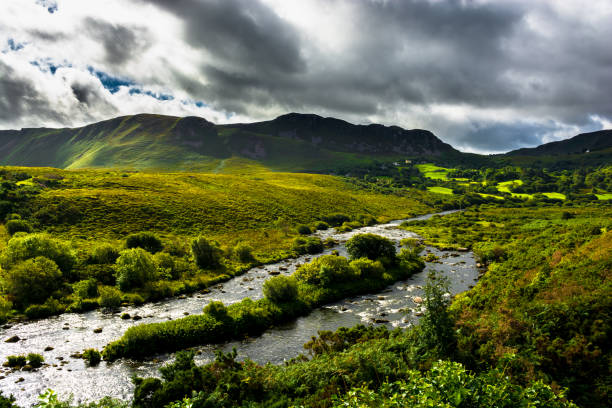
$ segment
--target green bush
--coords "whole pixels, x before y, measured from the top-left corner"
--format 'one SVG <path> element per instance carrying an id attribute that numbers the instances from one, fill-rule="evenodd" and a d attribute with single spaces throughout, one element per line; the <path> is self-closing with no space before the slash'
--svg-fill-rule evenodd
<path id="1" fill-rule="evenodd" d="M 44 361 L 44 357 L 42 355 L 34 353 L 30 353 L 27 355 L 28 365 L 29 365 L 33 368 L 40 368 L 42 365 Z"/>
<path id="2" fill-rule="evenodd" d="M 33 230 L 31 226 L 27 221 L 19 219 L 15 219 L 17 220 L 10 220 L 6 222 L 5 226 L 7 231 L 11 236 L 18 232 L 24 232 L 29 233 Z"/>
<path id="3" fill-rule="evenodd" d="M 6 292 L 12 296 L 16 303 L 22 306 L 34 303 L 42 303 L 55 291 L 59 289 L 62 285 L 62 273 L 56 264 L 51 260 L 41 256 L 34 259 L 29 259 L 19 263 L 8 270 L 4 276 L 4 283 Z"/>
<path id="4" fill-rule="evenodd" d="M 223 303 L 219 301 L 212 301 L 206 305 L 203 309 L 203 314 L 208 314 L 220 321 L 223 321 L 227 319 L 228 315 L 227 307 Z"/>
<path id="5" fill-rule="evenodd" d="M 63 305 L 57 300 L 53 298 L 49 298 L 42 304 L 37 304 L 29 306 L 25 311 L 26 316 L 31 319 L 35 319 L 44 318 L 62 313 L 64 309 Z"/>
<path id="6" fill-rule="evenodd" d="M 298 255 L 313 254 L 321 253 L 324 248 L 323 243 L 320 238 L 316 237 L 296 237 L 292 245 L 292 250 L 298 254 Z"/>
<path id="7" fill-rule="evenodd" d="M 396 251 L 395 246 L 392 241 L 384 237 L 375 234 L 371 234 L 359 234 L 354 236 L 346 242 L 346 247 L 351 259 L 356 259 L 365 257 L 374 260 L 381 260 L 385 265 L 389 265 L 395 263 Z"/>
<path id="8" fill-rule="evenodd" d="M 88 366 L 96 366 L 100 364 L 101 358 L 102 357 L 100 352 L 96 349 L 91 348 L 83 351 L 82 356 L 82 357 L 86 362 Z"/>
<path id="9" fill-rule="evenodd" d="M 116 262 L 116 274 L 117 284 L 120 289 L 124 291 L 134 288 L 142 287 L 147 283 L 155 280 L 157 276 L 157 268 L 151 254 L 141 248 L 135 248 L 122 251 Z"/>
<path id="10" fill-rule="evenodd" d="M 6 364 L 7 366 L 12 368 L 25 366 L 27 364 L 27 360 L 26 356 L 22 355 L 17 356 L 15 355 L 9 355 L 7 358 Z"/>
<path id="11" fill-rule="evenodd" d="M 114 264 L 119 256 L 119 251 L 113 246 L 109 244 L 104 244 L 96 247 L 93 251 L 88 260 L 90 264 Z"/>
<path id="12" fill-rule="evenodd" d="M 301 265 L 297 270 L 295 274 L 295 278 L 304 282 L 315 285 L 326 285 L 341 282 L 346 282 L 356 277 L 355 271 L 351 268 L 347 259 L 343 257 L 332 255 L 323 255 L 306 264 Z"/>
<path id="13" fill-rule="evenodd" d="M 336 213 L 337 214 L 333 214 L 326 216 L 322 217 L 323 221 L 327 223 L 328 225 L 333 227 L 337 227 L 341 225 L 345 222 L 349 222 L 350 221 L 350 217 L 344 214 Z"/>
<path id="14" fill-rule="evenodd" d="M 55 262 L 61 271 L 65 274 L 70 272 L 76 262 L 76 258 L 68 245 L 62 241 L 52 238 L 45 234 L 31 234 L 23 236 L 15 237 L 10 239 L 6 248 L 3 252 L 0 258 L 0 264 L 5 270 L 21 261 L 39 257 L 45 257 Z"/>
<path id="15" fill-rule="evenodd" d="M 117 288 L 110 286 L 103 286 L 99 288 L 99 298 L 98 302 L 101 308 L 114 309 L 121 305 L 121 292 Z"/>
<path id="16" fill-rule="evenodd" d="M 13 303 L 4 297 L 0 295 L 0 323 L 7 321 L 13 307 Z"/>
<path id="17" fill-rule="evenodd" d="M 221 263 L 222 252 L 220 248 L 216 245 L 202 236 L 200 236 L 191 242 L 191 250 L 197 266 L 201 269 L 214 269 L 220 267 Z"/>
<path id="18" fill-rule="evenodd" d="M 302 235 L 308 235 L 312 233 L 312 232 L 311 228 L 307 225 L 302 224 L 297 226 L 296 229 L 297 232 Z"/>
<path id="19" fill-rule="evenodd" d="M 176 266 L 175 260 L 172 256 L 164 252 L 160 252 L 155 254 L 153 258 L 158 270 L 158 276 L 163 279 L 176 279 L 180 278 L 180 270 Z"/>
<path id="20" fill-rule="evenodd" d="M 384 267 L 380 261 L 373 261 L 367 258 L 361 258 L 350 261 L 350 265 L 361 278 L 368 279 L 380 279 L 385 271 Z"/>
<path id="21" fill-rule="evenodd" d="M 283 275 L 279 275 L 266 280 L 263 285 L 263 293 L 265 297 L 276 303 L 288 302 L 296 299 L 298 294 L 297 282 L 295 278 Z"/>
<path id="22" fill-rule="evenodd" d="M 244 243 L 238 243 L 233 249 L 233 254 L 236 258 L 236 259 L 242 263 L 249 263 L 254 261 L 255 259 L 252 253 L 252 248 L 248 245 Z"/>
<path id="23" fill-rule="evenodd" d="M 329 224 L 323 221 L 318 221 L 320 222 L 315 223 L 315 228 L 318 230 L 326 230 L 329 228 Z"/>
<path id="24" fill-rule="evenodd" d="M 163 246 L 161 240 L 154 234 L 150 232 L 141 232 L 129 235 L 126 239 L 126 248 L 130 249 L 139 248 L 143 249 L 153 254 L 158 252 L 162 250 Z"/>
<path id="25" fill-rule="evenodd" d="M 18 406 L 14 404 L 15 399 L 12 395 L 8 397 L 4 397 L 1 390 L 0 391 L 0 408 L 19 408 Z"/>
<path id="26" fill-rule="evenodd" d="M 94 298 L 98 296 L 98 290 L 97 281 L 94 279 L 90 278 L 85 280 L 80 281 L 72 285 L 74 294 L 81 299 Z"/>

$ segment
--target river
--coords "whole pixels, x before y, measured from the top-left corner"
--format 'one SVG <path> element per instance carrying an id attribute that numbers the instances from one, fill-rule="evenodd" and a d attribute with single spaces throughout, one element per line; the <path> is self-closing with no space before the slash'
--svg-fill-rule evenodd
<path id="1" fill-rule="evenodd" d="M 87 348 L 102 348 L 111 341 L 120 337 L 126 329 L 134 325 L 180 318 L 188 314 L 198 314 L 209 301 L 218 300 L 230 305 L 247 297 L 255 300 L 262 297 L 262 284 L 272 271 L 288 274 L 293 273 L 297 266 L 317 256 L 303 256 L 255 268 L 211 289 L 209 293 L 197 293 L 139 306 L 124 307 L 117 313 L 91 312 L 79 314 L 67 314 L 42 320 L 7 325 L 0 329 L 0 361 L 5 362 L 8 355 L 41 353 L 49 364 L 33 372 L 15 371 L 5 368 L 0 369 L 0 388 L 6 397 L 12 393 L 21 407 L 35 405 L 38 395 L 51 387 L 63 398 L 73 395 L 75 402 L 96 400 L 108 396 L 129 400 L 133 394 L 132 376 L 156 376 L 160 365 L 172 360 L 173 354 L 159 355 L 145 361 L 120 360 L 110 364 L 103 362 L 97 367 L 86 367 L 84 360 L 70 356 Z M 416 322 L 422 310 L 418 297 L 422 297 L 428 270 L 435 269 L 449 277 L 451 295 L 470 289 L 479 277 L 472 252 L 441 251 L 427 246 L 426 250 L 440 257 L 437 263 L 428 263 L 424 271 L 416 274 L 406 281 L 397 282 L 379 293 L 358 296 L 327 305 L 290 323 L 270 329 L 258 337 L 216 345 L 203 345 L 195 361 L 203 363 L 214 359 L 214 351 L 219 348 L 229 351 L 236 346 L 240 358 L 249 358 L 259 363 L 281 363 L 305 351 L 302 346 L 321 330 L 335 330 L 340 327 L 358 324 L 384 324 L 390 327 L 406 327 Z M 358 229 L 345 233 L 336 233 L 332 230 L 316 232 L 323 239 L 331 237 L 340 243 L 323 254 L 336 250 L 346 257 L 345 242 L 353 235 L 361 233 L 375 233 L 386 237 L 397 243 L 403 238 L 416 237 L 414 233 L 397 228 L 405 219 Z M 120 316 L 124 313 L 143 318 L 139 320 L 123 320 Z M 15 343 L 4 343 L 11 336 L 18 336 L 21 340 Z M 430 218 L 431 214 L 411 219 Z M 94 333 L 94 329 L 102 329 L 101 333 Z"/>

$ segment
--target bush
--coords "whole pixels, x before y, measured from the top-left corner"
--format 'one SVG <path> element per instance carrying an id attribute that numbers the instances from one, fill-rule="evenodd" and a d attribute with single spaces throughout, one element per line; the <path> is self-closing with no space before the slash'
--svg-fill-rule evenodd
<path id="1" fill-rule="evenodd" d="M 82 356 L 82 357 L 86 362 L 88 366 L 96 366 L 100 364 L 101 358 L 102 357 L 100 352 L 96 349 L 91 348 L 83 351 Z"/>
<path id="2" fill-rule="evenodd" d="M 7 321 L 12 309 L 13 305 L 13 303 L 4 297 L 0 296 L 0 323 Z"/>
<path id="3" fill-rule="evenodd" d="M 34 353 L 30 353 L 27 355 L 28 365 L 29 365 L 33 368 L 39 368 L 41 367 L 43 362 L 44 362 L 44 358 L 42 355 Z"/>
<path id="4" fill-rule="evenodd" d="M 51 260 L 44 257 L 38 257 L 34 259 L 29 259 L 16 265 L 7 271 L 4 276 L 4 284 L 7 293 L 13 296 L 16 302 L 22 306 L 34 303 L 43 303 L 52 293 L 60 288 L 62 284 L 62 274 L 57 265 Z"/>
<path id="5" fill-rule="evenodd" d="M 396 250 L 393 242 L 386 238 L 375 234 L 357 234 L 346 242 L 346 247 L 351 259 L 356 259 L 365 257 L 374 260 L 380 260 L 386 265 L 395 263 L 396 254 Z"/>
<path id="6" fill-rule="evenodd" d="M 1 390 L 0 391 L 0 408 L 19 408 L 17 405 L 13 404 L 15 400 L 15 399 L 12 395 L 9 397 L 4 397 Z"/>
<path id="7" fill-rule="evenodd" d="M 81 299 L 94 298 L 98 296 L 98 292 L 97 281 L 94 279 L 90 278 L 85 280 L 80 281 L 72 285 L 74 293 L 77 296 Z"/>
<path id="8" fill-rule="evenodd" d="M 233 254 L 237 260 L 243 263 L 249 263 L 254 261 L 255 259 L 252 253 L 252 248 L 244 243 L 238 243 L 233 249 Z"/>
<path id="9" fill-rule="evenodd" d="M 157 268 L 150 253 L 141 248 L 135 248 L 122 251 L 116 262 L 116 272 L 117 284 L 121 290 L 125 291 L 130 289 L 144 286 L 145 283 L 155 281 L 157 274 Z"/>
<path id="10" fill-rule="evenodd" d="M 223 321 L 227 319 L 228 315 L 227 307 L 223 303 L 219 301 L 212 301 L 206 305 L 203 309 L 203 313 L 208 314 L 220 321 Z"/>
<path id="11" fill-rule="evenodd" d="M 297 282 L 295 278 L 282 275 L 279 275 L 266 280 L 263 285 L 263 292 L 264 296 L 273 302 L 278 303 L 291 301 L 296 299 L 298 293 Z"/>
<path id="12" fill-rule="evenodd" d="M 17 232 L 24 232 L 29 233 L 33 230 L 31 226 L 27 221 L 19 219 L 15 219 L 17 220 L 11 220 L 7 221 L 5 226 L 7 231 L 11 236 L 15 234 Z"/>
<path id="13" fill-rule="evenodd" d="M 104 286 L 99 288 L 99 298 L 98 302 L 101 308 L 114 309 L 121 305 L 121 292 L 114 287 L 110 286 Z"/>
<path id="14" fill-rule="evenodd" d="M 140 248 L 145 250 L 153 254 L 162 250 L 163 246 L 161 240 L 154 234 L 150 232 L 139 232 L 141 233 L 130 234 L 126 239 L 126 247 L 129 249 Z"/>
<path id="15" fill-rule="evenodd" d="M 6 364 L 7 366 L 13 368 L 26 366 L 27 360 L 26 356 L 20 355 L 19 356 L 13 355 L 9 355 L 7 358 Z"/>
<path id="16" fill-rule="evenodd" d="M 329 226 L 336 227 L 341 225 L 345 222 L 349 222 L 350 221 L 350 217 L 344 214 L 336 213 L 337 214 L 333 214 L 326 216 L 322 217 L 323 221 L 325 221 Z"/>
<path id="17" fill-rule="evenodd" d="M 197 266 L 201 269 L 214 269 L 220 267 L 222 252 L 219 247 L 202 236 L 200 236 L 191 242 L 191 249 Z"/>
<path id="18" fill-rule="evenodd" d="M 45 234 L 31 234 L 23 236 L 14 237 L 10 240 L 0 259 L 0 263 L 3 268 L 7 269 L 21 261 L 39 257 L 44 257 L 54 261 L 61 271 L 65 274 L 69 272 L 76 262 L 76 258 L 67 244 L 59 240 L 51 238 Z"/>
<path id="19" fill-rule="evenodd" d="M 316 254 L 322 252 L 324 248 L 323 243 L 320 238 L 316 237 L 297 237 L 294 241 L 291 249 L 299 255 L 312 254 Z"/>
<path id="20" fill-rule="evenodd" d="M 301 224 L 303 225 L 298 225 L 296 229 L 297 232 L 302 235 L 308 235 L 312 233 L 312 232 L 311 228 L 307 225 L 305 225 Z"/>
<path id="21" fill-rule="evenodd" d="M 326 230 L 329 228 L 329 224 L 323 221 L 318 221 L 320 222 L 315 223 L 315 228 L 318 230 Z"/>
<path id="22" fill-rule="evenodd" d="M 158 252 L 160 253 L 155 254 L 153 258 L 158 270 L 158 276 L 163 279 L 178 279 L 180 276 L 179 270 L 176 267 L 175 262 L 173 257 L 167 253 L 163 252 Z"/>
<path id="23" fill-rule="evenodd" d="M 109 244 L 102 244 L 104 245 L 97 246 L 87 261 L 91 264 L 114 264 L 119 256 L 119 252 L 116 248 Z"/>
<path id="24" fill-rule="evenodd" d="M 62 313 L 64 311 L 64 307 L 62 305 L 58 300 L 52 298 L 48 298 L 42 305 L 32 305 L 28 307 L 25 311 L 26 316 L 31 319 L 35 319 L 44 318 L 58 314 Z"/>
<path id="25" fill-rule="evenodd" d="M 380 261 L 373 261 L 367 258 L 360 258 L 350 262 L 350 266 L 355 270 L 356 274 L 365 279 L 376 279 L 381 278 L 385 271 L 384 267 Z"/>
<path id="26" fill-rule="evenodd" d="M 324 255 L 308 263 L 303 265 L 298 268 L 294 276 L 299 280 L 311 284 L 324 286 L 332 283 L 345 282 L 356 277 L 355 271 L 351 268 L 347 259 L 343 257 L 332 255 Z"/>

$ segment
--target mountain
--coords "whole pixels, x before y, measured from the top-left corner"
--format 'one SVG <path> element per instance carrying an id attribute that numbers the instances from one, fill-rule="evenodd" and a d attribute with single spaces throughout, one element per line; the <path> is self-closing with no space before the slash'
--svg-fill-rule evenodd
<path id="1" fill-rule="evenodd" d="M 507 156 L 524 156 L 571 155 L 594 152 L 608 149 L 612 149 L 612 130 L 603 130 L 599 131 L 580 134 L 569 139 L 548 143 L 532 148 L 523 148 L 506 153 Z"/>
<path id="2" fill-rule="evenodd" d="M 330 169 L 337 165 L 383 158 L 388 159 L 421 156 L 435 156 L 460 153 L 427 130 L 406 130 L 396 126 L 370 125 L 355 125 L 335 118 L 325 118 L 315 115 L 291 113 L 270 121 L 242 124 L 217 125 L 198 117 L 180 117 L 146 114 L 119 117 L 78 128 L 64 128 L 60 129 L 40 128 L 0 131 L 0 165 L 47 166 L 63 168 L 114 167 L 180 169 L 212 169 L 228 158 L 243 158 L 261 163 L 272 168 L 287 170 L 316 170 Z"/>

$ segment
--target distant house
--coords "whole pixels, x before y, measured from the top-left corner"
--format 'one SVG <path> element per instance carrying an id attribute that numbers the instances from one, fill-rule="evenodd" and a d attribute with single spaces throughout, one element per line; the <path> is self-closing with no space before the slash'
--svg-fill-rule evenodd
<path id="1" fill-rule="evenodd" d="M 410 160 L 405 160 L 405 164 L 410 164 L 413 162 Z"/>

